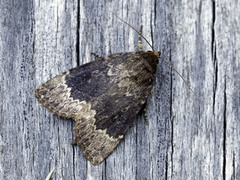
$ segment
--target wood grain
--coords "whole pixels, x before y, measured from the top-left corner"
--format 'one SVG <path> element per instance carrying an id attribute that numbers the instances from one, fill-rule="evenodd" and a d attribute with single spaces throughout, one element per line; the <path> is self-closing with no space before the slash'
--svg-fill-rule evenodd
<path id="1" fill-rule="evenodd" d="M 153 0 L 131 1 L 93 1 L 73 0 L 69 1 L 57 0 L 50 1 L 24 0 L 13 1 L 1 0 L 0 5 L 0 145 L 0 179 L 45 179 L 51 170 L 56 167 L 52 179 L 193 179 L 240 179 L 240 173 L 240 107 L 239 75 L 240 71 L 240 2 L 231 0 L 185 1 L 174 0 L 166 1 Z M 200 98 L 198 101 L 177 74 L 163 62 L 159 62 L 156 84 L 147 104 L 149 125 L 146 125 L 142 115 L 137 117 L 135 125 L 130 129 L 125 138 L 107 160 L 99 166 L 92 166 L 83 156 L 79 147 L 70 145 L 70 141 L 75 137 L 73 131 L 74 121 L 55 117 L 38 103 L 33 94 L 36 87 L 56 75 L 78 65 L 94 60 L 90 53 L 92 51 L 102 56 L 115 53 L 133 51 L 137 49 L 138 35 L 132 30 L 112 15 L 113 11 L 125 20 L 138 29 L 143 25 L 143 34 L 154 46 L 156 50 L 161 50 L 163 58 L 172 62 L 174 66 L 185 78 Z M 151 50 L 147 43 L 143 43 L 144 51 Z"/>

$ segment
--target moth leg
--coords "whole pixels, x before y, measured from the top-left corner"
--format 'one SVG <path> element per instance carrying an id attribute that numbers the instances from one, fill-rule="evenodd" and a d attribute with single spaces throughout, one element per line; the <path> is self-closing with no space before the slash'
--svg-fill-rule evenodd
<path id="1" fill-rule="evenodd" d="M 101 56 L 93 52 L 91 52 L 91 55 L 93 55 L 97 58 L 103 58 Z"/>
<path id="2" fill-rule="evenodd" d="M 149 124 L 148 117 L 147 118 L 147 114 L 146 101 L 145 104 L 144 103 L 139 113 L 141 115 L 143 113 L 146 124 L 147 126 Z"/>
<path id="3" fill-rule="evenodd" d="M 73 146 L 77 145 L 77 143 L 76 139 L 72 140 L 71 141 L 71 145 Z"/>
<path id="4" fill-rule="evenodd" d="M 149 123 L 147 115 L 147 112 L 146 103 L 145 106 L 143 110 L 144 112 L 144 118 L 147 126 L 148 124 L 149 126 Z"/>
<path id="5" fill-rule="evenodd" d="M 138 46 L 141 52 L 143 50 L 142 43 L 142 38 L 139 34 Z M 142 34 L 142 30 L 143 26 L 142 24 L 139 32 Z"/>

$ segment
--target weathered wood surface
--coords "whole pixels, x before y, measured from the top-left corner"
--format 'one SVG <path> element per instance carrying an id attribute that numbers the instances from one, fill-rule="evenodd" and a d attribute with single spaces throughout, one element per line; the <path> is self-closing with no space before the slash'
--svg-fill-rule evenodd
<path id="1" fill-rule="evenodd" d="M 231 0 L 205 1 L 183 1 L 179 0 L 161 1 L 156 0 L 134 1 L 83 1 L 43 0 L 39 1 L 21 0 L 16 1 L 2 0 L 0 4 L 0 156 L 0 179 L 44 179 L 51 170 L 56 167 L 52 179 L 192 179 L 240 179 L 240 93 L 239 88 L 240 76 L 240 2 Z M 120 52 L 133 51 L 137 49 L 138 35 L 132 30 L 113 16 L 110 11 L 115 12 L 121 17 L 137 28 L 143 25 L 143 34 L 153 43 L 156 50 L 161 50 L 163 58 L 172 62 L 175 66 L 191 85 L 200 98 L 199 102 L 181 80 L 166 64 L 160 61 L 157 76 L 156 85 L 148 102 L 148 110 L 149 126 L 146 126 L 143 117 L 139 116 L 134 126 L 130 129 L 125 138 L 109 158 L 99 166 L 93 166 L 85 160 L 79 147 L 71 147 L 70 142 L 74 137 L 73 129 L 74 121 L 55 117 L 38 103 L 33 95 L 35 88 L 52 77 L 71 68 L 94 59 L 89 55 L 91 51 L 104 55 Z M 143 50 L 151 50 L 145 42 Z"/>

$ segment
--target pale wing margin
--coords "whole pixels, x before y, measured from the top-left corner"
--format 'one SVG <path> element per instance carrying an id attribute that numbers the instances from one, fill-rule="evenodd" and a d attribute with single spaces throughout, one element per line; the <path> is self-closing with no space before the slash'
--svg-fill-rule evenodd
<path id="1" fill-rule="evenodd" d="M 77 99 L 74 100 L 70 95 L 71 88 L 69 88 L 66 84 L 65 78 L 69 73 L 71 71 L 66 71 L 66 72 L 53 78 L 47 82 L 37 88 L 35 92 L 35 96 L 42 105 L 47 108 L 55 114 L 55 115 L 60 116 L 66 118 L 74 118 L 75 114 L 82 109 L 82 108 L 86 103 L 86 101 L 80 101 Z"/>

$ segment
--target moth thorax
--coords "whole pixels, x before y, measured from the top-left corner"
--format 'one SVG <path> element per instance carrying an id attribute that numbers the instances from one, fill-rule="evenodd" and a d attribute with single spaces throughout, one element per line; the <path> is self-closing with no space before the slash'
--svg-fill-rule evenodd
<path id="1" fill-rule="evenodd" d="M 159 58 L 160 58 L 161 52 L 160 51 L 156 52 L 157 51 L 152 51 L 153 54 Z"/>

